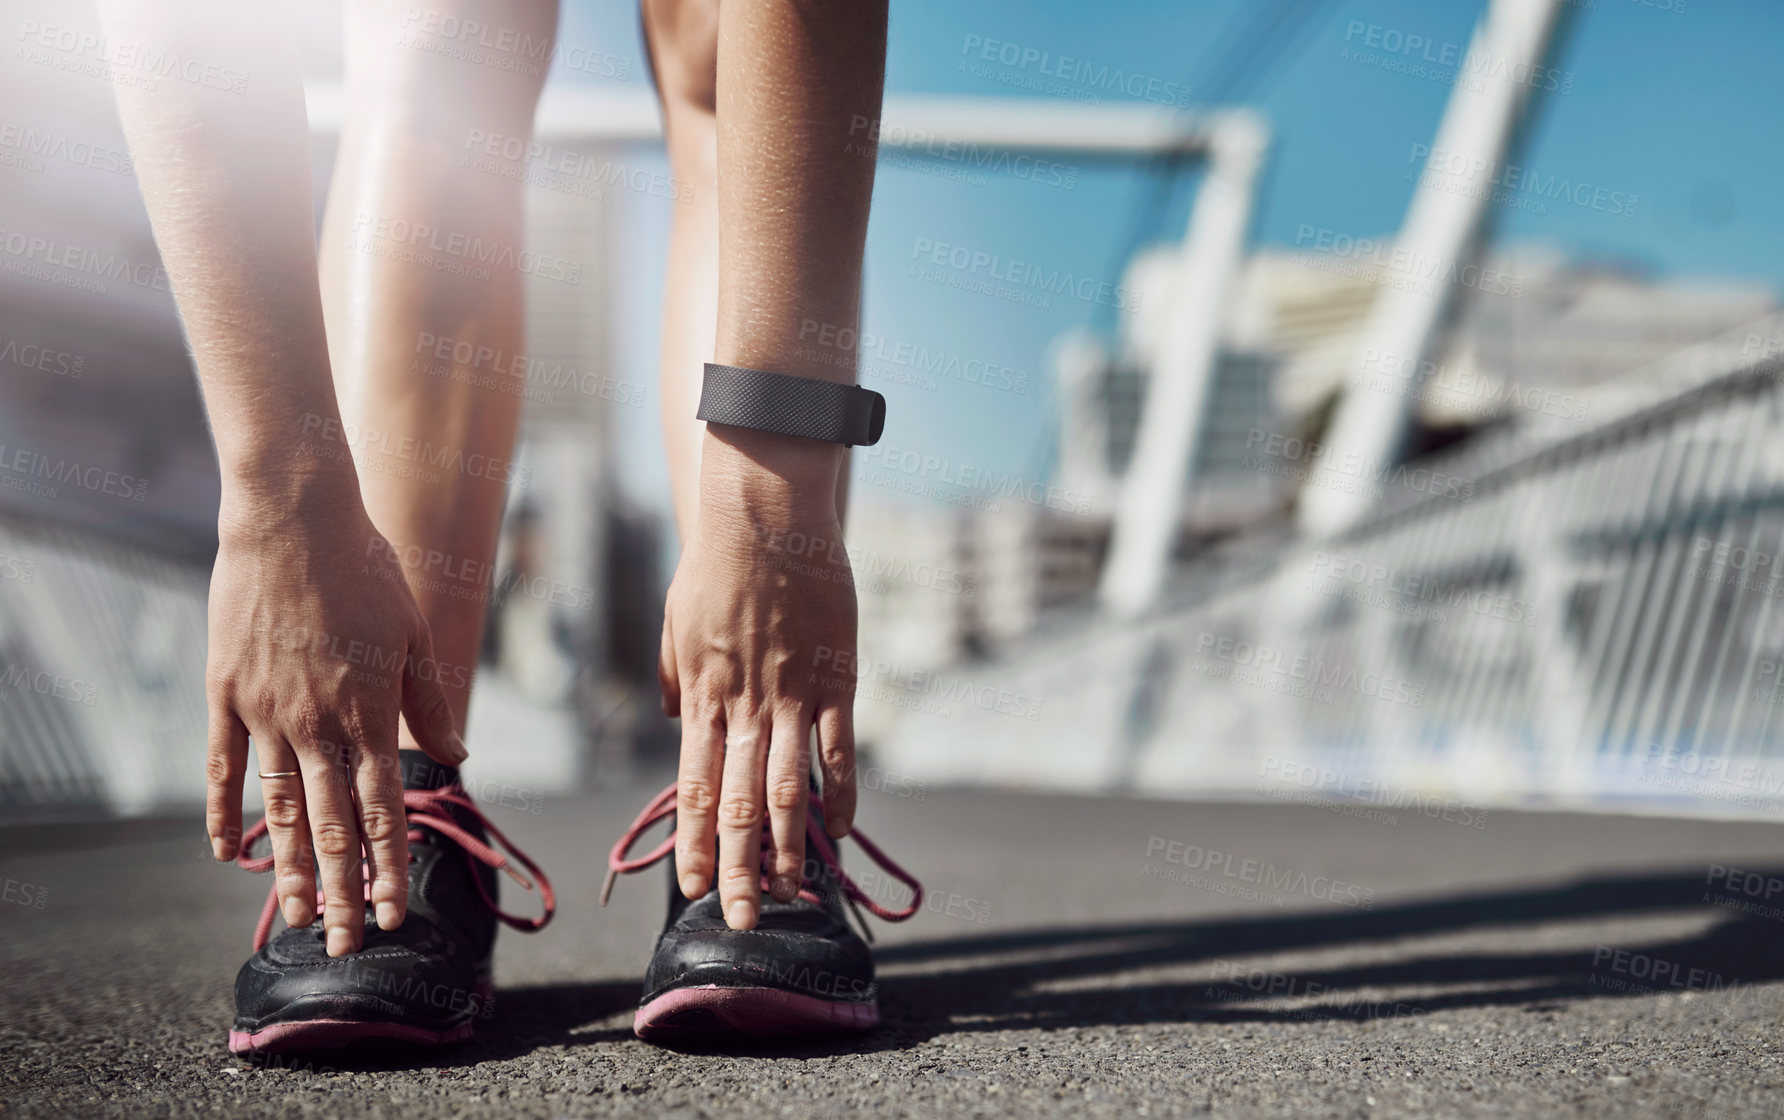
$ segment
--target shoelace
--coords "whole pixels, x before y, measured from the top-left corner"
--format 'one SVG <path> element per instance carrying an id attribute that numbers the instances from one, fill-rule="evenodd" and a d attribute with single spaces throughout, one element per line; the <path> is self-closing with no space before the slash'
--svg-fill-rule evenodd
<path id="1" fill-rule="evenodd" d="M 849 835 L 881 869 L 911 889 L 913 898 L 904 909 L 893 911 L 872 900 L 842 869 L 834 844 L 816 822 L 824 820 L 822 797 L 811 792 L 806 828 L 808 853 L 813 852 L 838 883 L 852 910 L 857 903 L 885 921 L 904 922 L 917 912 L 924 894 L 920 883 L 857 829 Z M 642 858 L 628 858 L 631 849 L 647 829 L 676 813 L 677 787 L 672 783 L 646 806 L 612 850 L 601 899 L 604 906 L 619 875 L 640 872 L 668 857 L 673 851 L 677 832 L 673 828 L 660 845 Z M 812 904 L 822 905 L 819 895 L 803 882 L 798 897 Z M 768 875 L 764 872 L 760 889 L 769 890 Z M 862 921 L 862 930 L 870 941 L 873 936 Z M 770 832 L 764 824 L 764 836 Z"/>
<path id="2" fill-rule="evenodd" d="M 505 873 L 527 891 L 535 889 L 534 882 L 512 866 L 509 857 L 456 824 L 447 810 L 455 806 L 471 815 L 498 844 L 533 873 L 543 905 L 542 915 L 536 919 L 502 912 L 485 886 L 481 876 L 473 873 L 472 879 L 485 904 L 500 919 L 514 929 L 531 932 L 544 928 L 555 912 L 555 894 L 545 873 L 483 816 L 461 787 L 454 786 L 443 789 L 402 791 L 408 826 L 408 839 L 412 844 L 424 839 L 421 827 L 429 828 L 456 843 L 469 863 L 475 861 Z M 271 855 L 251 859 L 249 853 L 256 842 L 267 834 L 266 820 L 260 820 L 245 834 L 236 862 L 240 867 L 255 873 L 269 871 L 275 863 Z M 269 941 L 273 924 L 279 912 L 276 886 L 270 893 L 255 932 L 254 949 L 258 953 Z M 319 888 L 315 910 L 320 917 L 326 902 Z M 371 902 L 369 876 L 364 887 L 366 902 Z"/>

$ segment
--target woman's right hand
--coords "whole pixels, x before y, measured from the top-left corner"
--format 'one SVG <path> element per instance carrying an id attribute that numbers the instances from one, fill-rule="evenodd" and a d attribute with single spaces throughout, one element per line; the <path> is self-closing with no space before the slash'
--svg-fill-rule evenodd
<path id="1" fill-rule="evenodd" d="M 439 763 L 456 766 L 467 757 L 433 661 L 430 632 L 393 553 L 369 520 L 350 474 L 296 499 L 260 500 L 226 492 L 219 523 L 220 546 L 209 595 L 207 826 L 216 859 L 233 860 L 240 846 L 242 793 L 251 737 L 260 773 L 298 772 L 297 776 L 261 778 L 281 912 L 293 928 L 314 921 L 318 874 L 325 901 L 326 951 L 332 958 L 360 949 L 365 901 L 361 869 L 362 838 L 372 877 L 371 899 L 379 928 L 394 929 L 404 920 L 408 882 L 407 830 L 397 752 L 399 713 L 422 749 Z"/>

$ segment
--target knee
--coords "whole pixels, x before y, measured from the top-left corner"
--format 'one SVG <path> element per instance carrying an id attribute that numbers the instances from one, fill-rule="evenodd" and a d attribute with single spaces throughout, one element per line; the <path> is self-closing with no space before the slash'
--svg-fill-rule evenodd
<path id="1" fill-rule="evenodd" d="M 557 20 L 557 0 L 437 0 L 423 7 L 401 0 L 371 0 L 349 5 L 347 58 L 350 90 L 361 101 L 423 121 L 481 119 L 495 125 L 518 122 L 529 126 L 553 55 Z"/>
<path id="2" fill-rule="evenodd" d="M 719 0 L 641 0 L 642 16 L 658 92 L 669 114 L 691 111 L 709 115 L 715 113 L 719 14 Z"/>

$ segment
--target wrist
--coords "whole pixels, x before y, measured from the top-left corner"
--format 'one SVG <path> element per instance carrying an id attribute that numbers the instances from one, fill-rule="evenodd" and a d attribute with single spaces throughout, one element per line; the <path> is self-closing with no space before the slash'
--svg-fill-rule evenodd
<path id="1" fill-rule="evenodd" d="M 845 449 L 840 444 L 710 423 L 703 438 L 700 501 L 702 522 L 736 522 L 751 525 L 834 525 L 837 520 L 836 497 L 840 472 L 846 462 Z"/>
<path id="2" fill-rule="evenodd" d="M 282 470 L 243 469 L 225 470 L 218 519 L 219 541 L 224 544 L 244 544 L 311 534 L 323 528 L 335 529 L 365 520 L 363 504 L 352 465 L 287 461 Z"/>

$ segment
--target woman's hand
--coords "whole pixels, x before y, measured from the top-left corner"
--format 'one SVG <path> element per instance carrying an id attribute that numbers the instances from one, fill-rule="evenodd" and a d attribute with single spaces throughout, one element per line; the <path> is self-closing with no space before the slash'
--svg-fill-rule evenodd
<path id="1" fill-rule="evenodd" d="M 293 494 L 259 498 L 227 490 L 219 522 L 220 548 L 210 588 L 207 688 L 210 716 L 207 825 L 216 859 L 234 859 L 241 834 L 241 797 L 251 736 L 261 774 L 297 771 L 295 776 L 261 778 L 281 911 L 291 927 L 307 926 L 314 920 L 318 873 L 325 900 L 326 948 L 331 957 L 359 950 L 363 933 L 362 838 L 370 866 L 375 914 L 379 927 L 392 930 L 404 921 L 408 881 L 407 829 L 397 754 L 399 713 L 426 754 L 445 765 L 458 765 L 466 756 L 433 662 L 429 631 L 391 551 L 366 516 L 350 471 Z"/>
<path id="2" fill-rule="evenodd" d="M 843 451 L 835 445 L 713 425 L 704 439 L 699 518 L 669 591 L 659 670 L 667 715 L 682 717 L 676 852 L 678 880 L 685 896 L 697 899 L 710 888 L 717 839 L 717 877 L 723 911 L 732 929 L 753 928 L 760 904 L 760 838 L 765 805 L 773 842 L 769 868 L 772 897 L 791 901 L 802 884 L 812 726 L 817 728 L 829 836 L 847 835 L 855 805 L 853 714 L 857 605 L 836 511 L 836 484 Z"/>

